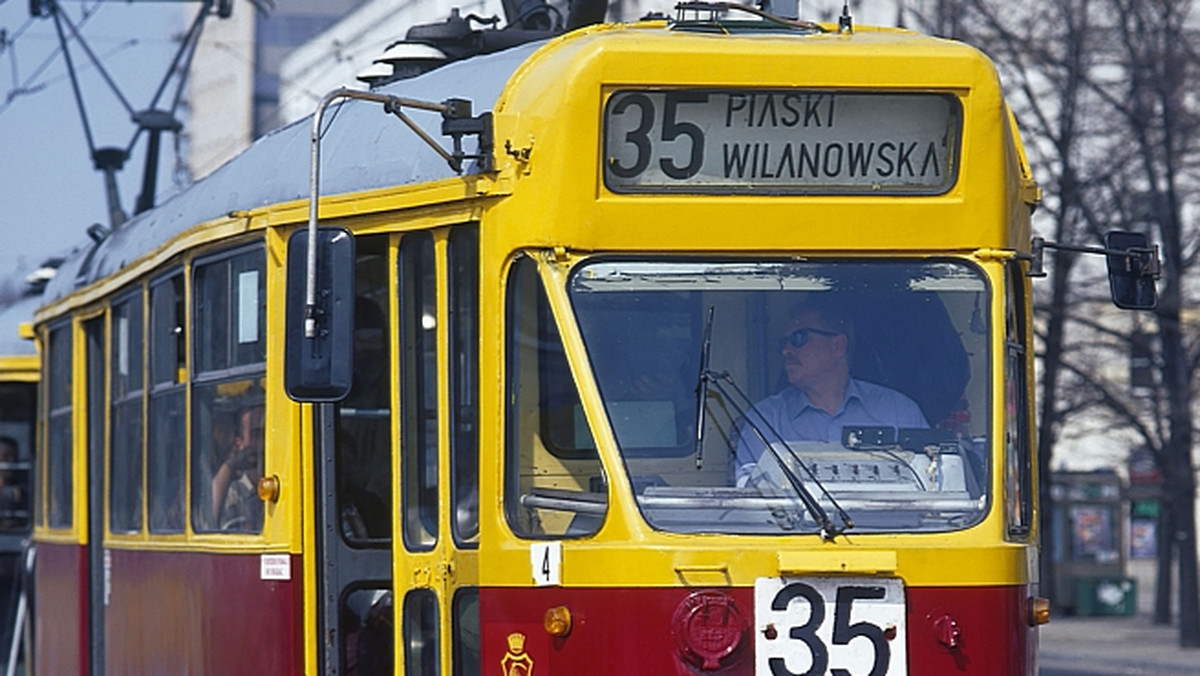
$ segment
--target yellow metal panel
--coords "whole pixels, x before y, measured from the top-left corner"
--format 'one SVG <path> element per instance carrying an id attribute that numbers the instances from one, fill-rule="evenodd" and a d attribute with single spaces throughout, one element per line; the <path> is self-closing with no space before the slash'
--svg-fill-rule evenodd
<path id="1" fill-rule="evenodd" d="M 758 251 L 802 247 L 822 250 L 973 249 L 983 245 L 1011 247 L 1005 172 L 1018 171 L 1004 160 L 1011 147 L 998 79 L 986 57 L 970 47 L 899 31 L 868 31 L 849 36 L 809 36 L 805 37 L 685 35 L 641 27 L 595 28 L 557 41 L 534 55 L 513 79 L 496 112 L 497 143 L 523 151 L 497 157 L 503 174 L 511 172 L 516 182 L 513 197 L 496 207 L 501 222 L 521 220 L 520 236 L 529 244 L 568 244 L 576 250 L 678 249 L 682 235 L 694 249 Z M 947 195 L 925 197 L 646 195 L 616 195 L 606 191 L 600 178 L 601 114 L 605 97 L 619 87 L 711 87 L 840 88 L 948 92 L 963 101 L 964 123 L 960 181 Z M 736 224 L 754 223 L 755 235 L 752 239 Z"/>
<path id="2" fill-rule="evenodd" d="M 839 548 L 830 550 L 781 551 L 778 555 L 780 575 L 794 575 L 831 572 L 861 574 L 891 574 L 897 571 L 897 553 L 893 550 L 865 550 L 849 548 Z"/>
<path id="3" fill-rule="evenodd" d="M 7 382 L 37 383 L 39 379 L 39 358 L 35 355 L 28 355 L 24 356 L 0 356 L 0 380 Z"/>

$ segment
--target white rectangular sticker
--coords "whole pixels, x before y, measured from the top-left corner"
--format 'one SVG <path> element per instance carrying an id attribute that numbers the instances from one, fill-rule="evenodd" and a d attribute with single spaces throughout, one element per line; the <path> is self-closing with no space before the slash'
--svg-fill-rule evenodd
<path id="1" fill-rule="evenodd" d="M 104 606 L 110 606 L 112 588 L 112 559 L 111 550 L 107 549 L 103 549 L 103 584 Z"/>
<path id="2" fill-rule="evenodd" d="M 129 319 L 128 315 L 119 315 L 117 319 L 116 334 L 117 350 L 117 370 L 119 375 L 124 377 L 129 375 L 130 354 L 131 348 L 129 340 L 130 335 L 129 328 Z"/>
<path id="3" fill-rule="evenodd" d="M 561 584 L 562 546 L 560 542 L 533 543 L 530 550 L 531 556 L 532 579 L 535 586 L 556 586 Z"/>
<path id="4" fill-rule="evenodd" d="M 756 674 L 885 674 L 889 676 L 906 676 L 907 665 L 904 591 L 902 582 L 895 578 L 758 578 L 754 593 Z"/>
<path id="5" fill-rule="evenodd" d="M 238 273 L 238 344 L 256 343 L 259 339 L 259 290 L 258 286 L 259 274 L 257 270 Z"/>
<path id="6" fill-rule="evenodd" d="M 260 576 L 262 580 L 280 580 L 285 581 L 290 580 L 290 556 L 286 554 L 262 554 L 260 561 Z"/>

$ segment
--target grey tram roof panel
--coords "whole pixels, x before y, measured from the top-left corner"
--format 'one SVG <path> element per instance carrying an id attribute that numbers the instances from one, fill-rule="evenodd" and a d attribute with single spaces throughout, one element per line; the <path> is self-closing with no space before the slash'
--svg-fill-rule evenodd
<path id="1" fill-rule="evenodd" d="M 91 247 L 67 260 L 45 290 L 43 302 L 55 301 L 77 288 L 113 273 L 190 228 L 231 212 L 309 198 L 311 116 L 261 136 L 251 147 L 209 175 L 152 210 L 136 216 L 95 247 Z M 325 130 L 321 148 L 321 195 L 333 195 L 449 178 L 456 175 L 448 164 L 400 121 L 374 102 L 348 100 L 331 105 L 324 115 Z M 539 42 L 453 63 L 425 74 L 380 88 L 378 92 L 436 102 L 457 98 L 471 100 L 474 114 L 493 110 L 510 77 L 543 43 Z M 449 148 L 449 139 L 442 136 L 440 114 L 408 109 L 405 113 L 429 134 Z M 468 152 L 475 150 L 475 138 L 466 138 L 463 147 Z"/>

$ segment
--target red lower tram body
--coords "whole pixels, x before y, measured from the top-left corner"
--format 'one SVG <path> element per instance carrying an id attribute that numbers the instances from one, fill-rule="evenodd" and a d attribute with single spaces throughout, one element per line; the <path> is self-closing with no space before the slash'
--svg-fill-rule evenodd
<path id="1" fill-rule="evenodd" d="M 753 588 L 688 589 L 580 589 L 556 588 L 540 590 L 518 589 L 485 589 L 480 593 L 482 675 L 491 676 L 569 674 L 573 676 L 623 674 L 751 676 L 756 673 L 755 633 L 765 631 L 754 623 Z M 908 587 L 905 591 L 907 673 L 913 676 L 955 674 L 990 675 L 1036 674 L 1037 632 L 1026 623 L 1029 586 L 998 586 L 994 587 Z M 825 668 L 812 673 L 812 650 L 804 644 L 801 659 L 772 663 L 767 670 L 774 675 L 839 673 L 836 653 L 825 652 Z M 544 625 L 547 610 L 566 607 L 573 623 L 568 636 L 549 636 Z M 873 651 L 869 638 L 857 635 L 852 621 L 843 627 L 850 637 L 847 649 Z M 858 676 L 891 672 L 858 667 L 840 672 Z"/>
<path id="2" fill-rule="evenodd" d="M 487 676 L 648 674 L 750 676 L 756 673 L 756 646 L 762 633 L 775 631 L 755 623 L 755 590 L 751 587 L 626 589 L 556 588 L 486 588 L 480 591 L 480 673 Z M 105 565 L 104 649 L 106 674 L 298 674 L 303 672 L 303 603 L 299 557 L 292 556 L 289 580 L 263 580 L 259 555 L 228 555 L 108 550 Z M 904 635 L 883 633 L 883 641 L 905 640 L 906 674 L 1035 675 L 1038 634 L 1027 624 L 1029 586 L 904 588 Z M 43 674 L 87 674 L 89 580 L 85 547 L 40 543 L 37 555 L 36 671 Z M 777 676 L 811 673 L 814 649 L 825 652 L 824 668 L 811 674 L 846 673 L 856 676 L 894 672 L 838 665 L 839 652 L 821 646 L 829 640 L 792 633 L 785 626 L 772 639 L 797 641 L 799 659 L 775 662 L 764 670 Z M 841 620 L 842 650 L 871 653 L 876 649 L 854 616 Z M 562 637 L 547 633 L 546 611 L 564 608 L 570 613 L 570 631 Z"/>
<path id="3" fill-rule="evenodd" d="M 263 580 L 261 556 L 106 550 L 103 572 L 92 579 L 103 585 L 105 674 L 298 674 L 303 672 L 302 582 L 299 556 L 291 556 L 289 580 Z M 88 674 L 89 634 L 89 580 L 86 547 L 38 543 L 36 568 L 35 669 L 40 674 Z"/>

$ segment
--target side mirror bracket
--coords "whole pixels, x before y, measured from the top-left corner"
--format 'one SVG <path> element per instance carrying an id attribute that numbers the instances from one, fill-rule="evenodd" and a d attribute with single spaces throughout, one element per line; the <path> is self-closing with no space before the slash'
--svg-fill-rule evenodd
<path id="1" fill-rule="evenodd" d="M 1031 277 L 1044 277 L 1044 250 L 1049 249 L 1106 255 L 1111 299 L 1116 306 L 1123 309 L 1150 310 L 1157 306 L 1157 297 L 1155 281 L 1161 278 L 1161 262 L 1158 244 L 1150 244 L 1146 234 L 1123 231 L 1111 231 L 1105 234 L 1105 247 L 1081 246 L 1048 242 L 1037 236 L 1032 239 L 1031 252 L 1026 258 L 1031 262 L 1027 275 Z"/>

